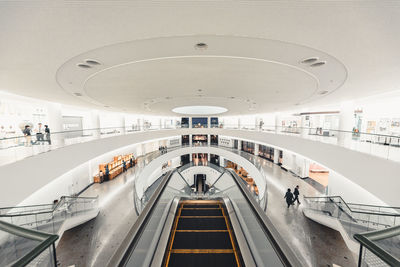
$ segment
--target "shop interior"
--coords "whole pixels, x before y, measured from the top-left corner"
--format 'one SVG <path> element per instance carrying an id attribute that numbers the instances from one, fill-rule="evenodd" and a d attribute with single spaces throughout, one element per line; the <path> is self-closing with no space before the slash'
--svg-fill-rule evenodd
<path id="1" fill-rule="evenodd" d="M 218 145 L 218 135 L 210 135 L 210 144 L 213 145 Z"/>
<path id="2" fill-rule="evenodd" d="M 255 144 L 253 142 L 249 142 L 243 141 L 242 142 L 241 150 L 245 152 L 247 152 L 253 154 L 254 154 L 255 148 Z"/>
<path id="3" fill-rule="evenodd" d="M 259 145 L 259 150 L 258 155 L 261 157 L 273 162 L 274 160 L 274 148 L 263 145 Z"/>
<path id="4" fill-rule="evenodd" d="M 193 153 L 192 156 L 192 161 L 195 166 L 207 166 L 208 164 L 208 154 L 206 153 Z"/>
<path id="5" fill-rule="evenodd" d="M 190 144 L 189 135 L 183 135 L 181 136 L 182 142 L 182 144 L 183 146 L 188 145 Z"/>
<path id="6" fill-rule="evenodd" d="M 192 144 L 195 145 L 207 145 L 208 141 L 208 139 L 207 135 L 192 135 Z"/>
<path id="7" fill-rule="evenodd" d="M 324 187 L 326 187 L 328 186 L 329 176 L 329 170 L 328 170 L 321 166 L 315 163 L 310 163 L 309 172 L 309 178 L 313 179 Z"/>
<path id="8" fill-rule="evenodd" d="M 219 155 L 211 154 L 210 155 L 210 163 L 214 164 L 219 166 L 220 164 L 220 159 Z"/>
<path id="9" fill-rule="evenodd" d="M 192 128 L 207 128 L 208 126 L 208 118 L 206 117 L 192 117 Z"/>

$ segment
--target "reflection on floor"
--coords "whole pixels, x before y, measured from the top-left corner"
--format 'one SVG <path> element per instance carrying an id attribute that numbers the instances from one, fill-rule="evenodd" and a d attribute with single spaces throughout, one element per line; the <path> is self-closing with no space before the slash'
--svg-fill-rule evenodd
<path id="1" fill-rule="evenodd" d="M 266 160 L 244 152 L 234 151 L 246 158 L 264 171 L 267 178 L 268 205 L 267 214 L 278 230 L 300 258 L 303 266 L 331 266 L 336 265 L 349 267 L 356 266 L 353 254 L 347 248 L 339 233 L 305 218 L 302 212 L 303 204 L 293 206 L 287 209 L 283 197 L 287 189 L 299 185 L 301 195 L 312 196 L 318 196 L 322 194 L 305 181 L 283 170 L 278 166 Z M 68 266 L 74 264 L 78 267 L 83 266 L 104 266 L 137 218 L 134 208 L 132 192 L 132 182 L 143 163 L 143 158 L 138 158 L 138 167 L 133 168 L 116 179 L 106 183 L 94 185 L 84 192 L 83 196 L 95 196 L 99 194 L 101 210 L 99 216 L 94 220 L 66 232 L 62 238 L 57 248 L 58 257 L 62 266 Z M 153 158 L 154 154 L 146 157 L 146 161 Z"/>

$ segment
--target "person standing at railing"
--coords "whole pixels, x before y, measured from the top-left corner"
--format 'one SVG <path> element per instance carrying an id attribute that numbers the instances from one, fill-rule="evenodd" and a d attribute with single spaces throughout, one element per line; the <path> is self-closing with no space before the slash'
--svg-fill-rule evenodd
<path id="1" fill-rule="evenodd" d="M 294 203 L 297 199 L 297 203 L 300 204 L 301 204 L 299 200 L 299 198 L 298 198 L 300 193 L 299 192 L 299 185 L 297 185 L 294 189 L 293 195 L 294 195 L 293 203 L 292 203 L 294 206 Z"/>
<path id="2" fill-rule="evenodd" d="M 50 146 L 51 144 L 50 134 L 50 130 L 48 126 L 49 125 L 44 125 L 45 129 L 44 130 L 46 136 L 46 140 L 49 144 Z"/>
<path id="3" fill-rule="evenodd" d="M 288 208 L 292 205 L 293 201 L 293 195 L 290 188 L 288 188 L 286 193 L 284 197 L 286 199 L 287 207 Z"/>
<path id="4" fill-rule="evenodd" d="M 38 123 L 38 128 L 36 130 L 36 140 L 35 144 L 37 144 L 39 142 L 43 142 L 44 140 L 44 129 L 42 125 L 42 123 Z"/>
<path id="5" fill-rule="evenodd" d="M 25 127 L 23 131 L 23 133 L 25 137 L 26 141 L 25 146 L 30 146 L 32 145 L 31 140 L 31 132 L 30 125 L 25 125 Z"/>
<path id="6" fill-rule="evenodd" d="M 105 167 L 105 181 L 109 181 L 109 169 L 107 164 Z"/>
<path id="7" fill-rule="evenodd" d="M 123 172 L 126 172 L 127 170 L 126 163 L 124 159 L 122 163 L 123 167 Z"/>

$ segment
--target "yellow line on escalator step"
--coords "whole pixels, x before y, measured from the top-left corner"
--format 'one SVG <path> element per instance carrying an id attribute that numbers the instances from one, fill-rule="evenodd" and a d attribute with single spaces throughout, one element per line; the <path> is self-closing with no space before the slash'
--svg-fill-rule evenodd
<path id="1" fill-rule="evenodd" d="M 228 253 L 234 253 L 233 249 L 174 249 L 170 252 L 172 253 L 181 254 L 211 254 Z"/>
<path id="2" fill-rule="evenodd" d="M 228 230 L 176 230 L 176 232 L 206 232 L 204 233 L 209 232 L 228 232 Z"/>

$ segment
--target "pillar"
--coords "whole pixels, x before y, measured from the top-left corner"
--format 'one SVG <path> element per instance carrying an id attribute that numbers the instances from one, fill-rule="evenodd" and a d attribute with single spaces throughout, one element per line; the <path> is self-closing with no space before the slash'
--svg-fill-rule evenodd
<path id="1" fill-rule="evenodd" d="M 277 164 L 279 163 L 279 158 L 280 150 L 276 148 L 274 148 L 274 163 Z"/>
<path id="2" fill-rule="evenodd" d="M 339 121 L 339 131 L 341 131 L 337 133 L 337 139 L 338 145 L 343 146 L 351 145 L 350 144 L 352 136 L 352 132 L 354 121 L 354 106 L 352 102 L 344 102 L 346 103 L 342 103 L 340 110 Z"/>

